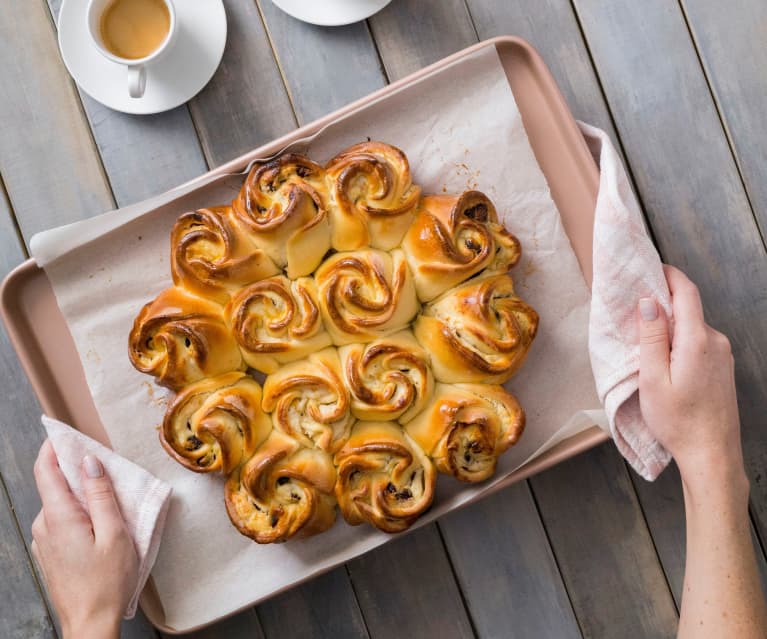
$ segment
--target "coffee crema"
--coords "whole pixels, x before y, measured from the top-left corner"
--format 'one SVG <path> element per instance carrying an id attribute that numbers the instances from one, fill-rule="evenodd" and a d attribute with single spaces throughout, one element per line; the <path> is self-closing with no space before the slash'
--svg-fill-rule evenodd
<path id="1" fill-rule="evenodd" d="M 170 31 L 170 13 L 164 0 L 114 0 L 103 10 L 100 21 L 100 34 L 104 47 L 114 55 L 128 59 L 139 59 L 149 56 L 161 46 Z"/>

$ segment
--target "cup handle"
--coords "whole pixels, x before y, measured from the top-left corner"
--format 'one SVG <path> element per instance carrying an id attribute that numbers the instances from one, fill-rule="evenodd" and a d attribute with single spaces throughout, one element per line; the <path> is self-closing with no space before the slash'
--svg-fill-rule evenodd
<path id="1" fill-rule="evenodd" d="M 142 65 L 128 66 L 128 87 L 129 93 L 132 98 L 138 98 L 142 97 L 145 91 L 146 83 L 146 68 Z"/>

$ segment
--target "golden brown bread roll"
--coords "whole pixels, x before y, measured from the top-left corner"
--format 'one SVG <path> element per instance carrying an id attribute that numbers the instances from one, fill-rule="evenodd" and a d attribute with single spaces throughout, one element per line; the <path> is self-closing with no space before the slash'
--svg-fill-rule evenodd
<path id="1" fill-rule="evenodd" d="M 365 521 L 385 532 L 398 532 L 406 529 L 430 507 L 433 499 L 436 480 L 436 471 L 432 462 L 420 447 L 394 422 L 368 422 L 360 421 L 355 424 L 350 438 L 334 458 L 338 474 L 335 492 L 342 514 L 348 523 L 356 525 Z"/>
<path id="2" fill-rule="evenodd" d="M 325 180 L 323 168 L 302 155 L 286 154 L 267 163 L 254 165 L 233 204 L 235 213 L 249 226 L 257 243 L 278 266 L 286 269 L 287 276 L 292 279 L 311 274 L 319 264 L 330 247 L 330 225 L 325 202 Z"/>
<path id="3" fill-rule="evenodd" d="M 220 376 L 202 380 L 187 387 L 177 395 L 167 409 L 160 432 L 160 440 L 165 450 L 175 459 L 185 467 L 196 472 L 208 472 L 220 470 L 226 475 L 252 455 L 258 445 L 264 441 L 272 429 L 271 419 L 261 409 L 262 389 L 255 380 L 241 372 L 231 372 Z"/>
<path id="4" fill-rule="evenodd" d="M 363 343 L 405 328 L 418 311 L 419 307 L 410 273 L 403 252 L 397 249 L 389 253 L 378 250 L 369 249 L 335 254 L 324 261 L 314 276 L 318 286 L 319 302 L 325 325 L 335 344 Z"/>
<path id="5" fill-rule="evenodd" d="M 330 335 L 325 331 L 318 306 L 316 284 L 311 278 L 300 278 L 292 281 L 283 276 L 276 276 L 245 287 L 234 295 L 225 310 L 226 321 L 242 351 L 243 357 L 249 366 L 264 373 L 273 373 L 283 364 L 302 358 L 331 344 Z"/>
<path id="6" fill-rule="evenodd" d="M 129 356 L 134 367 L 140 371 L 157 377 L 157 383 L 176 390 L 203 378 L 245 368 L 241 353 L 229 330 L 224 323 L 222 309 L 218 304 L 193 296 L 179 288 L 169 288 L 159 294 L 157 298 L 144 306 L 136 318 L 129 336 Z"/>
<path id="7" fill-rule="evenodd" d="M 336 250 L 344 251 L 367 247 L 389 250 L 399 245 L 405 233 L 412 222 L 420 195 L 420 187 L 412 184 L 408 160 L 404 153 L 397 148 L 387 144 L 373 141 L 357 144 L 340 153 L 325 166 L 329 186 L 330 208 L 333 232 L 332 245 Z"/>
<path id="8" fill-rule="evenodd" d="M 350 391 L 352 413 L 360 420 L 384 421 L 397 420 L 404 424 L 425 407 L 433 391 L 434 382 L 428 361 L 428 356 L 415 339 L 411 331 L 407 330 L 364 344 L 355 344 L 341 347 L 339 351 L 345 382 Z"/>
<path id="9" fill-rule="evenodd" d="M 456 196 L 427 196 L 422 199 L 417 217 L 403 240 L 402 245 L 412 272 L 418 297 L 422 302 L 430 301 L 449 289 L 483 270 L 505 272 L 519 261 L 521 250 L 519 241 L 499 223 L 494 205 L 484 194 L 477 191 L 468 191 Z"/>
<path id="10" fill-rule="evenodd" d="M 197 295 L 225 303 L 232 292 L 245 285 L 276 274 L 279 270 L 269 257 L 256 244 L 246 226 L 234 215 L 231 206 L 221 206 L 190 212 L 179 217 L 171 232 L 171 269 L 174 283 Z"/>
<path id="11" fill-rule="evenodd" d="M 447 383 L 505 383 L 523 363 L 537 330 L 539 314 L 514 294 L 512 278 L 507 274 L 497 274 L 471 280 L 448 292 L 424 308 L 414 325 L 414 335 L 430 355 L 435 379 Z"/>
<path id="12" fill-rule="evenodd" d="M 287 541 L 290 537 L 306 537 L 325 531 L 333 525 L 336 516 L 333 490 L 336 472 L 330 457 L 324 450 L 303 448 L 296 440 L 274 429 L 265 442 L 259 447 L 254 456 L 230 475 L 225 485 L 225 503 L 230 520 L 241 533 L 262 544 Z"/>
<path id="13" fill-rule="evenodd" d="M 333 453 L 347 440 L 354 418 L 350 410 L 349 394 L 343 382 L 339 359 L 335 348 L 330 347 L 311 355 L 306 359 L 288 364 L 266 378 L 264 386 L 263 409 L 272 414 L 272 420 L 275 428 L 297 439 L 303 446 L 319 448 Z"/>
<path id="14" fill-rule="evenodd" d="M 439 471 L 466 482 L 477 482 L 485 480 L 494 474 L 499 456 L 518 441 L 525 427 L 525 414 L 514 396 L 498 385 L 478 384 L 459 384 L 455 385 L 437 384 L 433 397 L 428 407 L 405 426 L 405 430 L 431 457 Z"/>

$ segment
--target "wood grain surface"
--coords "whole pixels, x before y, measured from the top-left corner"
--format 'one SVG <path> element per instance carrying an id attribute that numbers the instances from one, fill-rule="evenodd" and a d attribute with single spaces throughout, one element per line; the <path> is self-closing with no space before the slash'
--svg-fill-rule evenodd
<path id="1" fill-rule="evenodd" d="M 62 0 L 4 3 L 0 23 L 0 276 L 25 258 L 24 246 L 35 232 L 154 195 L 479 40 L 509 32 L 526 38 L 543 54 L 575 116 L 605 129 L 620 147 L 662 256 L 685 269 L 700 285 L 709 320 L 733 338 L 755 527 L 763 543 L 767 538 L 767 443 L 762 426 L 767 401 L 762 362 L 767 354 L 767 331 L 758 331 L 767 310 L 767 256 L 760 230 L 767 225 L 765 36 L 767 9 L 761 0 L 739 0 L 731 6 L 709 0 L 648 0 L 640 4 L 629 0 L 396 0 L 367 22 L 331 29 L 306 25 L 285 15 L 269 0 L 226 0 L 228 40 L 222 64 L 210 84 L 187 105 L 157 116 L 139 117 L 115 113 L 79 92 L 63 67 L 56 45 L 55 17 Z M 674 634 L 684 561 L 684 519 L 678 474 L 672 469 L 651 485 L 633 475 L 610 445 L 605 445 L 389 544 L 254 608 L 191 635 L 198 638 L 346 637 L 656 637 Z M 0 637 L 55 637 L 56 631 L 28 554 L 29 527 L 40 506 L 30 470 L 43 436 L 38 405 L 4 333 L 0 329 L 0 386 L 4 389 L 0 425 Z M 123 626 L 123 637 L 147 639 L 158 635 L 141 616 Z M 759 553 L 760 571 L 767 576 L 764 554 Z"/>

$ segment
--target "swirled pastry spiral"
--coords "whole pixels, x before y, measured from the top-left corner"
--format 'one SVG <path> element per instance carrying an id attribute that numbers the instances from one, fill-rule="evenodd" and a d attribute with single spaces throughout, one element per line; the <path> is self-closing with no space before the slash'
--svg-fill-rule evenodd
<path id="1" fill-rule="evenodd" d="M 376 141 L 357 144 L 340 153 L 325 166 L 329 187 L 333 234 L 332 245 L 336 250 L 345 251 L 369 246 L 384 250 L 389 250 L 398 246 L 413 219 L 421 189 L 412 183 L 408 159 L 402 151 L 390 145 Z"/>
<path id="2" fill-rule="evenodd" d="M 285 269 L 290 279 L 311 274 L 319 264 L 330 247 L 330 224 L 323 195 L 325 187 L 324 172 L 321 167 L 307 158 L 294 154 L 287 154 L 266 163 L 255 165 L 246 179 L 237 198 L 233 202 L 234 211 L 251 228 L 257 243 L 278 266 Z"/>
<path id="3" fill-rule="evenodd" d="M 171 456 L 188 469 L 198 472 L 208 472 L 220 470 L 226 475 L 252 455 L 258 445 L 266 439 L 272 429 L 271 420 L 261 409 L 262 389 L 255 380 L 241 372 L 231 372 L 220 376 L 202 380 L 185 388 L 168 407 L 160 432 L 160 439 L 164 448 Z"/>
<path id="4" fill-rule="evenodd" d="M 425 407 L 433 391 L 434 383 L 426 352 L 420 346 L 408 329 L 366 344 L 355 344 L 341 347 L 339 351 L 345 382 L 350 391 L 352 413 L 360 420 L 381 421 L 398 420 L 404 424 Z"/>
<path id="5" fill-rule="evenodd" d="M 403 252 L 397 248 L 390 253 L 370 249 L 335 254 L 325 260 L 314 276 L 317 283 L 320 307 L 326 327 L 336 345 L 367 342 L 379 337 L 405 328 L 419 308 L 411 276 Z"/>
<path id="6" fill-rule="evenodd" d="M 428 407 L 405 426 L 405 430 L 431 457 L 439 471 L 466 482 L 477 482 L 485 480 L 494 474 L 499 456 L 518 441 L 525 427 L 525 414 L 516 399 L 501 386 L 484 384 L 461 384 L 455 385 L 437 384 L 433 397 Z"/>
<path id="7" fill-rule="evenodd" d="M 365 521 L 385 532 L 397 532 L 407 529 L 432 503 L 436 480 L 436 473 L 433 463 L 420 447 L 395 422 L 368 422 L 360 421 L 355 424 L 350 437 L 344 446 L 335 456 L 338 475 L 335 492 L 342 514 L 348 523 L 356 525 Z"/>
<path id="8" fill-rule="evenodd" d="M 265 442 L 259 447 L 254 456 L 230 475 L 225 485 L 225 505 L 231 521 L 240 532 L 261 544 L 281 542 L 293 537 L 306 537 L 325 531 L 333 525 L 336 516 L 333 492 L 336 472 L 330 457 L 324 450 L 303 448 L 296 440 L 274 429 Z"/>
<path id="9" fill-rule="evenodd" d="M 512 278 L 505 273 L 471 280 L 455 288 L 425 307 L 413 326 L 415 336 L 430 355 L 435 378 L 440 382 L 453 383 L 471 382 L 501 384 L 508 380 L 522 364 L 537 331 L 538 313 L 514 294 Z"/>
<path id="10" fill-rule="evenodd" d="M 129 357 L 136 370 L 155 376 L 158 383 L 175 390 L 206 377 L 212 377 L 226 372 L 245 369 L 239 348 L 223 321 L 222 308 L 217 304 L 191 295 L 179 288 L 169 288 L 159 294 L 157 298 L 144 306 L 136 318 L 129 336 Z"/>
<path id="11" fill-rule="evenodd" d="M 521 251 L 519 241 L 499 223 L 495 207 L 485 195 L 477 191 L 467 191 L 458 196 L 427 196 L 422 199 L 417 217 L 403 240 L 402 245 L 412 272 L 418 297 L 422 302 L 430 301 L 449 289 L 483 270 L 505 272 L 518 262 Z"/>
<path id="12" fill-rule="evenodd" d="M 316 283 L 310 277 L 291 280 L 283 276 L 276 276 L 255 283 L 242 289 L 234 295 L 225 310 L 225 317 L 248 365 L 264 373 L 274 373 L 280 365 L 302 358 L 331 344 L 331 338 L 324 328 L 317 301 Z"/>
<path id="13" fill-rule="evenodd" d="M 203 209 L 187 213 L 179 217 L 171 232 L 171 269 L 174 283 L 197 295 L 225 303 L 229 298 L 230 293 L 245 285 L 276 274 L 279 270 L 274 263 L 255 243 L 247 227 L 233 214 L 231 206 Z"/>
<path id="14" fill-rule="evenodd" d="M 286 365 L 268 377 L 264 385 L 263 409 L 272 414 L 272 421 L 275 428 L 297 439 L 303 445 L 317 448 L 333 453 L 347 440 L 352 425 L 355 421 L 350 409 L 349 393 L 344 384 L 336 349 L 331 347 L 310 356 L 305 360 Z"/>

